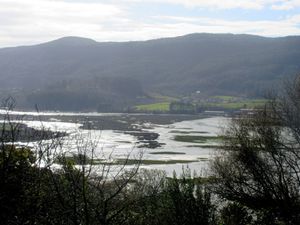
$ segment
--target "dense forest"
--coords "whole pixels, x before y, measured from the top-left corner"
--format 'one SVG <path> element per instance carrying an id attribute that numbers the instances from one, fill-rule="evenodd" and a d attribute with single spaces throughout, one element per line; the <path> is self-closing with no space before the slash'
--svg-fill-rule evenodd
<path id="1" fill-rule="evenodd" d="M 123 109 L 129 106 L 151 102 L 151 93 L 175 97 L 187 96 L 199 90 L 204 96 L 215 95 L 227 95 L 253 97 L 262 97 L 265 90 L 276 86 L 281 79 L 296 74 L 299 70 L 298 58 L 300 58 L 300 38 L 295 36 L 276 38 L 271 38 L 249 35 L 217 34 L 193 34 L 180 37 L 134 42 L 107 42 L 99 43 L 90 39 L 75 37 L 68 37 L 37 45 L 0 49 L 0 94 L 10 95 L 16 98 L 20 108 L 33 108 L 36 103 L 43 109 L 52 110 L 78 111 L 83 110 L 114 111 Z M 86 101 L 76 101 L 82 98 Z"/>

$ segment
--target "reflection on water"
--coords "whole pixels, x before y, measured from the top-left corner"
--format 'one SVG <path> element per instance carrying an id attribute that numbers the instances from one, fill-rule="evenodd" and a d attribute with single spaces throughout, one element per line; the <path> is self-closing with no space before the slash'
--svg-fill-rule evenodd
<path id="1" fill-rule="evenodd" d="M 142 148 L 138 148 L 138 141 L 137 137 L 120 131 L 106 130 L 84 130 L 80 129 L 82 124 L 70 122 L 61 122 L 54 116 L 62 115 L 83 116 L 90 115 L 101 117 L 102 114 L 96 113 L 41 113 L 44 115 L 53 116 L 52 119 L 45 121 L 24 120 L 23 123 L 30 127 L 37 129 L 49 129 L 53 131 L 66 131 L 69 135 L 62 140 L 62 151 L 78 152 L 78 139 L 82 139 L 81 144 L 94 143 L 95 158 L 120 158 L 118 159 L 126 158 L 129 153 L 131 158 L 135 158 L 143 154 L 143 160 L 147 160 L 162 161 L 161 164 L 142 165 L 143 168 L 154 169 L 164 169 L 170 176 L 174 169 L 179 175 L 183 167 L 188 163 L 176 163 L 176 160 L 187 160 L 191 161 L 188 165 L 190 169 L 199 171 L 203 170 L 207 166 L 208 160 L 212 158 L 216 150 L 209 146 L 217 145 L 213 142 L 205 143 L 206 147 L 201 147 L 201 143 L 197 144 L 193 143 L 174 141 L 175 135 L 194 136 L 208 136 L 206 137 L 216 136 L 221 133 L 223 126 L 224 128 L 229 118 L 221 117 L 215 117 L 178 122 L 168 125 L 152 124 L 151 132 L 158 133 L 159 137 L 156 141 L 163 144 L 162 146 L 154 149 Z M 14 112 L 11 114 L 20 115 L 28 115 L 32 116 L 41 115 L 34 112 Z M 175 160 L 173 164 L 164 164 L 164 161 Z M 34 142 L 30 144 L 34 147 Z M 159 154 L 161 152 L 164 154 Z"/>

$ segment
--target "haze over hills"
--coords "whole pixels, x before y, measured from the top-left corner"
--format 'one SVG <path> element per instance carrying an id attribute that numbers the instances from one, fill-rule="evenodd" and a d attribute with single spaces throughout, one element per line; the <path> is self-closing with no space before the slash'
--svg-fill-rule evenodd
<path id="1" fill-rule="evenodd" d="M 296 36 L 277 38 L 270 38 L 248 35 L 216 34 L 191 34 L 185 36 L 137 42 L 114 42 L 100 43 L 90 39 L 75 37 L 66 37 L 39 45 L 8 48 L 0 49 L 0 83 L 1 95 L 10 94 L 16 97 L 22 107 L 32 107 L 36 102 L 42 109 L 65 110 L 96 110 L 108 105 L 112 110 L 135 104 L 146 100 L 147 93 L 158 93 L 171 96 L 183 96 L 199 90 L 205 95 L 222 95 L 259 96 L 266 90 L 275 85 L 277 81 L 300 72 L 300 37 Z"/>

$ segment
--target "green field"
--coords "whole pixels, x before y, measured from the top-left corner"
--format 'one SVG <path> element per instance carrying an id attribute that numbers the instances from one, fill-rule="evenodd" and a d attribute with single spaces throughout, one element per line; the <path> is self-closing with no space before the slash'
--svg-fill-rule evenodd
<path id="1" fill-rule="evenodd" d="M 169 110 L 170 102 L 160 102 L 162 103 L 147 104 L 141 105 L 137 105 L 135 108 L 136 110 L 141 111 L 147 111 L 164 112 L 168 112 Z"/>
<path id="2" fill-rule="evenodd" d="M 128 165 L 134 165 L 139 164 L 148 165 L 152 165 L 159 164 L 157 165 L 166 164 L 175 164 L 180 163 L 184 164 L 193 162 L 197 162 L 199 160 L 154 160 L 124 159 L 116 159 L 111 162 L 108 162 L 102 159 L 92 159 L 86 156 L 82 155 L 75 155 L 71 156 L 63 156 L 57 157 L 54 161 L 54 163 L 62 165 L 62 164 L 67 163 L 74 165 Z M 177 154 L 184 154 L 186 153 L 177 152 L 179 153 L 171 152 L 160 152 L 160 154 L 170 154 L 168 155 Z M 150 154 L 154 154 L 156 153 L 152 153 Z"/>
<path id="3" fill-rule="evenodd" d="M 185 147 L 194 148 L 203 148 L 208 149 L 206 148 L 211 149 L 220 149 L 225 148 L 225 147 L 221 145 L 216 145 L 203 144 L 199 145 L 189 145 Z"/>
<path id="4" fill-rule="evenodd" d="M 208 109 L 215 108 L 227 110 L 236 110 L 244 108 L 247 109 L 251 109 L 263 106 L 267 101 L 266 99 L 247 99 L 239 97 L 231 96 L 224 96 L 220 95 L 218 96 L 213 96 L 207 99 L 207 102 L 202 103 L 202 107 L 203 106 Z M 170 110 L 170 106 L 171 102 L 178 102 L 177 99 L 172 97 L 164 96 L 157 94 L 152 94 L 152 98 L 157 100 L 157 103 L 147 104 L 143 104 L 135 106 L 135 110 L 137 111 L 144 112 L 169 112 Z M 212 99 L 219 100 L 215 102 L 211 101 L 210 103 L 209 99 L 214 100 Z M 182 110 L 186 110 L 189 108 L 182 108 L 184 109 L 179 109 Z M 194 104 L 197 105 L 197 103 Z"/>
<path id="5" fill-rule="evenodd" d="M 166 151 L 162 151 L 160 152 L 152 152 L 149 154 L 158 155 L 184 155 L 187 153 L 181 152 L 174 152 Z"/>
<path id="6" fill-rule="evenodd" d="M 178 98 L 168 96 L 162 95 L 158 93 L 149 93 L 148 96 L 158 101 L 163 102 L 171 102 L 179 100 Z"/>
<path id="7" fill-rule="evenodd" d="M 209 142 L 217 142 L 222 140 L 224 138 L 221 136 L 201 136 L 183 135 L 176 135 L 174 139 L 175 141 L 182 142 L 195 143 L 199 143 L 203 144 Z"/>
<path id="8" fill-rule="evenodd" d="M 158 93 L 148 93 L 147 96 L 154 100 L 155 103 L 147 104 L 136 105 L 135 108 L 135 110 L 143 112 L 169 112 L 170 110 L 170 104 L 171 102 L 175 102 L 179 100 L 178 98 L 162 95 Z"/>
<path id="9" fill-rule="evenodd" d="M 224 96 L 218 95 L 220 96 L 214 96 L 211 98 L 220 99 L 226 101 L 230 101 L 236 97 L 232 96 Z"/>
<path id="10" fill-rule="evenodd" d="M 117 160 L 110 165 L 134 165 L 138 164 L 149 165 L 154 165 L 171 164 L 177 164 L 179 163 L 183 164 L 195 162 L 197 162 L 200 160 L 137 160 L 131 159 L 127 160 L 121 159 L 119 159 Z"/>
<path id="11" fill-rule="evenodd" d="M 207 107 L 214 107 L 228 109 L 238 109 L 245 108 L 250 109 L 263 106 L 266 102 L 266 100 L 264 99 L 255 99 L 251 100 L 246 100 L 238 102 L 225 102 L 225 101 L 221 103 L 208 103 L 204 105 Z"/>

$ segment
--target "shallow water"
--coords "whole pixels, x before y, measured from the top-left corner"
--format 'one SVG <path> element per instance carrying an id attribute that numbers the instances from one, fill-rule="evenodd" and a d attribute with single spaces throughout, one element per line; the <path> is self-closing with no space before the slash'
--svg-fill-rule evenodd
<path id="1" fill-rule="evenodd" d="M 144 130 L 157 133 L 161 136 L 155 141 L 165 144 L 160 147 L 154 149 L 144 148 L 138 148 L 138 141 L 136 137 L 121 131 L 105 130 L 83 130 L 79 127 L 83 124 L 72 122 L 61 122 L 55 116 L 65 115 L 78 116 L 93 116 L 98 117 L 111 114 L 97 113 L 64 113 L 48 112 L 44 113 L 28 112 L 27 113 L 14 111 L 9 114 L 16 115 L 34 116 L 43 115 L 54 116 L 48 121 L 25 120 L 21 121 L 28 126 L 37 129 L 48 129 L 54 131 L 64 131 L 70 135 L 62 139 L 62 144 L 59 148 L 59 152 L 76 152 L 93 150 L 94 158 L 104 159 L 109 160 L 126 158 L 129 154 L 131 159 L 138 158 L 142 155 L 142 160 L 149 160 L 162 161 L 162 164 L 142 165 L 141 168 L 154 169 L 161 169 L 166 171 L 168 175 L 172 175 L 174 169 L 179 175 L 184 167 L 188 166 L 191 170 L 195 170 L 199 173 L 207 168 L 208 162 L 215 154 L 215 150 L 211 148 L 202 148 L 198 146 L 199 144 L 175 141 L 174 138 L 177 135 L 189 135 L 216 136 L 222 132 L 222 128 L 226 126 L 228 118 L 222 117 L 215 117 L 178 122 L 167 125 L 151 124 L 151 130 Z M 190 160 L 195 162 L 185 163 L 164 164 L 164 161 L 170 160 Z M 152 154 L 150 153 L 171 152 L 173 154 Z M 205 143 L 213 146 L 217 143 Z M 29 143 L 30 146 L 35 146 L 35 143 Z M 198 147 L 188 147 L 196 145 Z M 119 114 L 113 114 L 115 117 Z"/>

